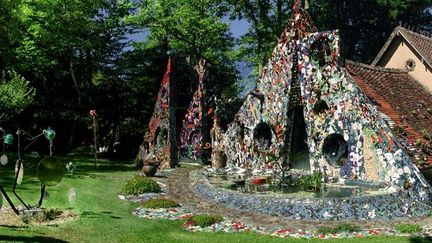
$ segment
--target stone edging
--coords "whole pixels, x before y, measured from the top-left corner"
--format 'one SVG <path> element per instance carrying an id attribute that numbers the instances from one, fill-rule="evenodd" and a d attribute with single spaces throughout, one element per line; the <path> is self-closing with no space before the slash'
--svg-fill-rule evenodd
<path id="1" fill-rule="evenodd" d="M 216 188 L 210 184 L 206 175 L 201 170 L 195 170 L 190 173 L 190 179 L 192 184 L 192 188 L 202 196 L 207 199 L 233 209 L 243 211 L 262 213 L 274 216 L 281 216 L 289 219 L 312 220 L 389 220 L 410 217 L 416 217 L 425 216 L 432 209 L 430 206 L 416 202 L 409 198 L 403 193 L 397 193 L 373 196 L 348 198 L 335 198 L 293 199 L 285 199 L 273 197 L 258 197 L 244 194 L 221 188 Z"/>

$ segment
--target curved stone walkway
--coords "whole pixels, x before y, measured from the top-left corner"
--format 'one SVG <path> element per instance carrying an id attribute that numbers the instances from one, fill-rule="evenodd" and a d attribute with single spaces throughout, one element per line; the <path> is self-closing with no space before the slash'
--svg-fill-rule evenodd
<path id="1" fill-rule="evenodd" d="M 304 229 L 312 230 L 321 227 L 329 227 L 338 225 L 342 222 L 334 221 L 316 221 L 290 220 L 285 218 L 250 212 L 245 212 L 231 209 L 207 200 L 203 198 L 192 189 L 189 179 L 189 173 L 195 169 L 187 168 L 178 168 L 168 177 L 167 184 L 167 195 L 180 203 L 184 207 L 192 212 L 201 213 L 220 214 L 227 218 L 234 220 L 238 220 L 244 223 L 251 224 L 257 226 L 261 226 L 270 230 L 285 228 Z M 364 229 L 386 228 L 391 230 L 396 225 L 400 223 L 411 223 L 420 224 L 429 228 L 432 223 L 432 217 L 422 217 L 420 218 L 409 218 L 401 220 L 383 221 L 343 221 L 343 223 L 349 223 L 357 225 Z"/>

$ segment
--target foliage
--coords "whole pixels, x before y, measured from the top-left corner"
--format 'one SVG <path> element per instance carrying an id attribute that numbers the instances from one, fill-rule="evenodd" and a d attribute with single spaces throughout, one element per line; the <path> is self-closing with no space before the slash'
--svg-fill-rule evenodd
<path id="1" fill-rule="evenodd" d="M 131 32 L 124 22 L 124 17 L 129 14 L 131 5 L 128 0 L 83 0 L 66 2 L 61 0 L 22 0 L 17 2 L 15 9 L 18 34 L 13 39 L 13 49 L 14 59 L 9 61 L 4 66 L 12 65 L 16 71 L 25 77 L 37 91 L 37 95 L 31 108 L 22 114 L 24 118 L 30 117 L 34 124 L 24 124 L 29 127 L 45 126 L 49 124 L 61 133 L 55 143 L 61 142 L 63 146 L 56 146 L 57 148 L 71 146 L 76 142 L 81 144 L 86 126 L 85 121 L 89 109 L 102 109 L 106 104 L 96 102 L 92 92 L 108 80 L 101 77 L 115 67 L 115 62 L 119 57 L 127 44 L 125 40 L 125 34 Z"/>
<path id="2" fill-rule="evenodd" d="M 13 115 L 18 114 L 25 108 L 33 102 L 36 92 L 34 88 L 30 87 L 29 82 L 16 72 L 14 71 L 10 71 L 7 73 L 11 80 L 7 81 L 3 76 L 0 86 L 0 118 L 3 122 L 9 120 Z"/>
<path id="3" fill-rule="evenodd" d="M 159 208 L 174 208 L 179 206 L 180 205 L 176 202 L 170 199 L 167 199 L 163 198 L 161 199 L 151 199 L 145 202 L 142 206 L 142 207 L 146 208 L 150 208 L 154 209 Z"/>
<path id="4" fill-rule="evenodd" d="M 62 215 L 63 211 L 63 210 L 55 208 L 49 208 L 51 209 L 46 209 L 44 212 L 45 216 L 45 220 L 43 221 L 49 221 L 53 220 L 57 218 L 61 215 Z"/>
<path id="5" fill-rule="evenodd" d="M 135 176 L 134 178 L 130 180 L 125 183 L 122 189 L 122 193 L 130 195 L 136 195 L 144 193 L 157 193 L 161 191 L 161 189 L 158 183 L 152 179 L 141 176 Z"/>
<path id="6" fill-rule="evenodd" d="M 223 1 L 199 0 L 141 0 L 137 6 L 137 14 L 128 19 L 135 27 L 149 30 L 148 40 L 142 43 L 137 43 L 135 47 L 144 48 L 152 48 L 159 45 L 163 52 L 175 57 L 173 75 L 173 82 L 176 88 L 177 104 L 180 108 L 179 112 L 183 117 L 184 108 L 188 106 L 198 81 L 196 72 L 192 68 L 200 58 L 205 58 L 210 64 L 207 70 L 208 75 L 205 81 L 207 102 L 209 107 L 216 107 L 212 99 L 224 96 L 224 101 L 237 96 L 237 86 L 235 85 L 237 72 L 235 68 L 232 52 L 234 47 L 234 40 L 231 34 L 229 24 L 222 20 L 228 11 Z"/>
<path id="7" fill-rule="evenodd" d="M 319 172 L 315 172 L 311 175 L 305 175 L 301 176 L 298 183 L 299 187 L 303 190 L 312 190 L 317 191 L 321 188 L 322 184 L 322 174 Z"/>
<path id="8" fill-rule="evenodd" d="M 335 234 L 343 232 L 357 232 L 361 230 L 358 226 L 351 224 L 341 224 L 335 227 L 322 227 L 318 228 L 318 233 L 321 234 Z"/>
<path id="9" fill-rule="evenodd" d="M 247 33 L 241 37 L 237 54 L 237 58 L 244 60 L 249 64 L 258 67 L 263 65 L 267 62 L 280 35 L 286 26 L 291 15 L 291 10 L 293 1 L 279 0 L 272 1 L 268 0 L 227 0 L 228 6 L 230 7 L 232 19 L 245 19 L 249 22 L 250 26 Z"/>
<path id="10" fill-rule="evenodd" d="M 407 0 L 397 0 L 393 1 L 381 0 L 371 0 L 355 1 L 339 0 L 335 1 L 327 0 L 322 1 L 313 1 L 310 5 L 309 12 L 320 30 L 340 29 L 343 45 L 342 56 L 359 61 L 370 63 L 377 54 L 389 37 L 394 28 L 400 23 L 415 27 L 421 30 L 430 30 L 432 27 L 430 20 L 432 13 L 426 9 L 432 5 L 432 0 L 409 1 Z"/>
<path id="11" fill-rule="evenodd" d="M 201 214 L 197 215 L 195 215 L 188 218 L 187 223 L 188 224 L 189 224 L 202 227 L 207 227 L 220 222 L 223 220 L 223 216 L 219 215 Z"/>
<path id="12" fill-rule="evenodd" d="M 24 213 L 21 217 L 22 221 L 27 224 L 36 223 L 48 222 L 56 219 L 63 214 L 63 210 L 56 208 L 51 208 L 49 209 L 44 209 L 40 211 L 35 211 L 34 213 L 28 212 L 29 213 Z"/>
<path id="13" fill-rule="evenodd" d="M 402 223 L 395 226 L 396 231 L 400 233 L 417 233 L 422 231 L 422 226 L 417 224 Z"/>
<path id="14" fill-rule="evenodd" d="M 151 33 L 149 37 L 151 42 L 160 43 L 161 39 L 167 41 L 170 47 L 177 52 L 187 53 L 194 58 L 194 64 L 200 56 L 211 62 L 220 64 L 223 59 L 227 57 L 228 52 L 232 45 L 232 39 L 229 32 L 229 25 L 221 20 L 225 14 L 226 10 L 220 1 L 202 0 L 142 0 L 138 5 L 138 14 L 130 20 L 140 27 L 148 28 Z"/>

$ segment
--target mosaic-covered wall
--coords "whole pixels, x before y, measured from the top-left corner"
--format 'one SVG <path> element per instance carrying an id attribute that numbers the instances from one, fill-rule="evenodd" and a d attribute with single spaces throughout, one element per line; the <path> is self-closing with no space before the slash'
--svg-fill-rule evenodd
<path id="1" fill-rule="evenodd" d="M 143 161 L 144 164 L 149 163 L 159 163 L 161 169 L 174 167 L 177 163 L 176 137 L 175 126 L 175 118 L 172 103 L 170 82 L 171 64 L 171 59 L 168 59 L 167 66 L 161 84 L 156 101 L 154 111 L 152 115 L 147 133 L 145 135 L 143 144 L 140 148 L 140 152 L 139 156 Z"/>
<path id="2" fill-rule="evenodd" d="M 206 73 L 206 68 L 207 62 L 202 58 L 196 66 L 195 64 L 195 69 L 198 74 L 199 80 L 197 89 L 190 104 L 182 124 L 182 129 L 180 135 L 180 153 L 183 158 L 187 158 L 196 161 L 201 159 L 202 154 L 205 149 L 210 149 L 210 143 L 207 144 L 203 143 L 203 124 L 203 107 L 205 91 L 204 88 L 204 77 Z"/>
<path id="3" fill-rule="evenodd" d="M 411 196 L 423 200 L 429 199 L 430 186 L 395 140 L 388 126 L 371 103 L 361 91 L 345 69 L 339 66 L 339 36 L 337 31 L 317 32 L 305 10 L 296 8 L 289 28 L 284 31 L 272 56 L 264 70 L 255 90 L 248 95 L 246 100 L 226 132 L 223 139 L 224 150 L 228 158 L 228 163 L 235 167 L 253 170 L 257 173 L 272 170 L 280 166 L 311 171 L 320 171 L 328 180 L 344 178 L 387 183 L 393 190 L 407 190 Z"/>

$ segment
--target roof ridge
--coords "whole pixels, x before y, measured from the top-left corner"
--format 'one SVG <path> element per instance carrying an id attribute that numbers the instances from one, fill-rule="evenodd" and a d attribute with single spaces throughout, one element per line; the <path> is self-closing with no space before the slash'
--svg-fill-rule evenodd
<path id="1" fill-rule="evenodd" d="M 432 42 L 432 38 L 422 34 L 408 29 L 401 26 L 397 26 L 396 29 L 408 32 L 410 34 L 412 34 L 425 39 Z"/>
<path id="2" fill-rule="evenodd" d="M 386 67 L 374 66 L 362 63 L 347 59 L 346 62 L 352 65 L 354 65 L 372 70 L 380 71 L 384 72 L 395 73 L 408 73 L 408 71 L 403 69 L 387 68 Z"/>

